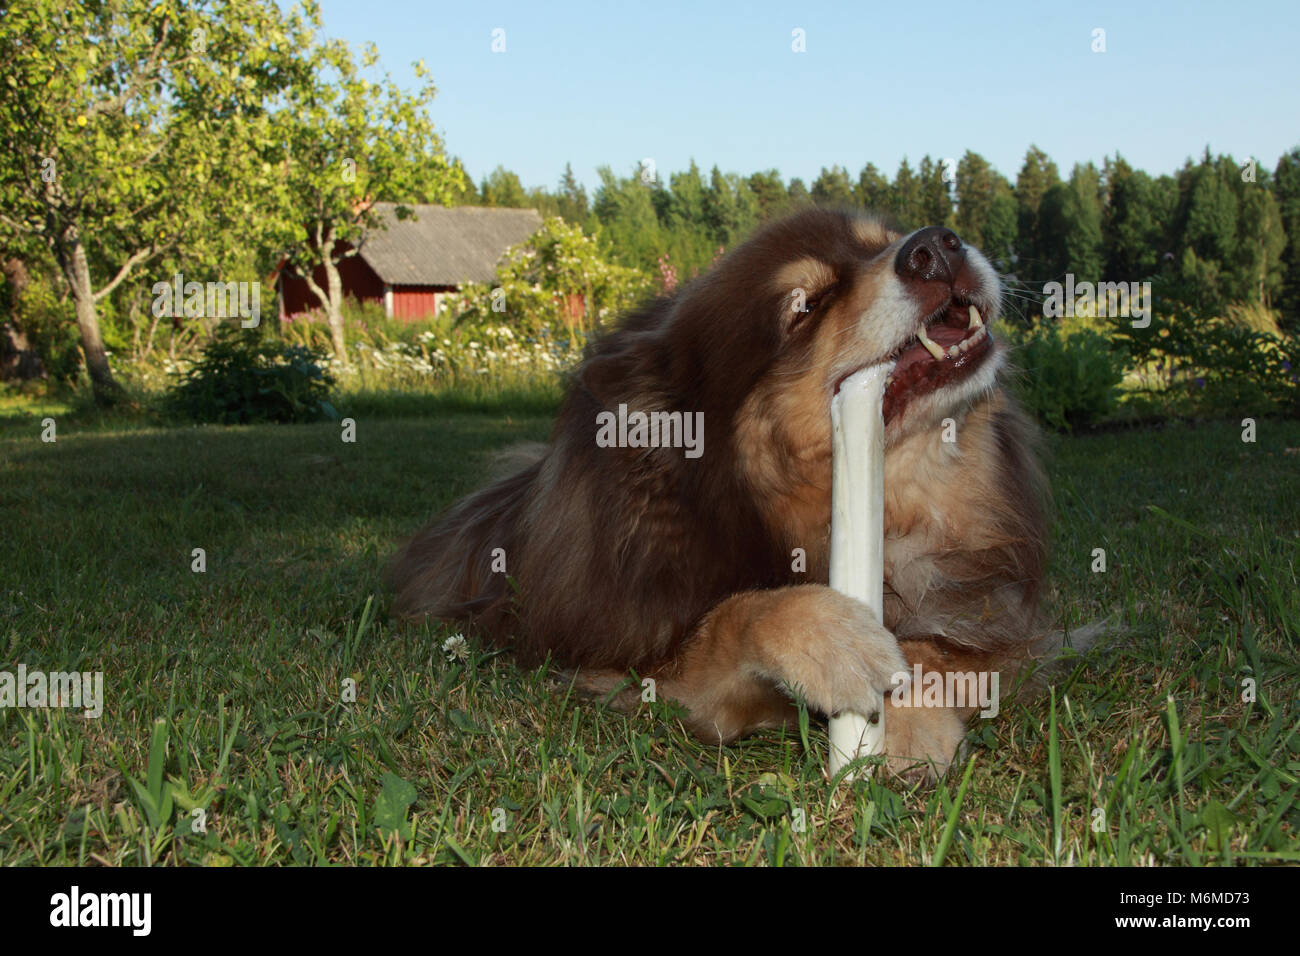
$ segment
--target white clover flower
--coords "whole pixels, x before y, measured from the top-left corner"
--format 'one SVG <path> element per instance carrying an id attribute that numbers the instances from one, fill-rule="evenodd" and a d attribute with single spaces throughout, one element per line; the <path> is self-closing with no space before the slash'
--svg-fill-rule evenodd
<path id="1" fill-rule="evenodd" d="M 463 634 L 457 633 L 446 640 L 441 647 L 448 660 L 453 662 L 457 660 L 464 661 L 468 658 L 469 648 L 466 639 Z"/>

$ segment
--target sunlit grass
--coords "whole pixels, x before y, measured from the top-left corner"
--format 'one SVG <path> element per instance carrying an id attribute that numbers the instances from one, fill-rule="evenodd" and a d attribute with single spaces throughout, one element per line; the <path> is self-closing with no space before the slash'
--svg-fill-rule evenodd
<path id="1" fill-rule="evenodd" d="M 1300 739 L 1298 735 L 1300 487 L 1300 423 L 1262 420 L 1253 446 L 1230 425 L 1178 426 L 1050 441 L 1050 467 L 1059 515 L 1048 606 L 1065 627 L 1113 614 L 1125 628 L 1039 699 L 1007 705 L 998 718 L 971 726 L 966 753 L 939 787 L 919 790 L 880 780 L 832 788 L 824 777 L 826 734 L 814 721 L 806 751 L 797 735 L 767 734 L 721 749 L 686 736 L 665 701 L 629 718 L 574 699 L 553 678 L 472 645 L 467 660 L 448 660 L 440 648 L 451 632 L 441 625 L 396 626 L 387 618 L 381 567 L 400 538 L 481 480 L 487 455 L 510 442 L 545 438 L 550 426 L 548 396 L 496 397 L 490 413 L 471 412 L 472 400 L 355 394 L 356 444 L 342 443 L 338 425 L 203 428 L 60 418 L 57 443 L 41 443 L 37 415 L 8 416 L 0 433 L 0 669 L 103 670 L 108 703 L 97 721 L 64 710 L 0 709 L 0 863 L 627 863 L 1190 864 L 1300 861 Z M 1106 573 L 1092 572 L 1094 548 L 1106 549 Z M 206 572 L 192 572 L 193 548 L 205 549 Z M 193 832 L 194 809 L 206 810 L 207 833 Z M 172 797 L 163 819 L 150 793 Z M 1257 700 L 1242 702 L 1249 678 Z"/>

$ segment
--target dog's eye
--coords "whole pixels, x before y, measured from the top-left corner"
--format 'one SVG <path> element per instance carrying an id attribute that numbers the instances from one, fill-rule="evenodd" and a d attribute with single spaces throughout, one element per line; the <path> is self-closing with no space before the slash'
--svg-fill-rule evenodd
<path id="1" fill-rule="evenodd" d="M 824 289 L 804 298 L 802 310 L 799 306 L 797 298 L 792 304 L 791 312 L 787 328 L 788 333 L 794 331 L 799 325 L 812 316 L 825 304 L 830 300 L 833 289 Z"/>

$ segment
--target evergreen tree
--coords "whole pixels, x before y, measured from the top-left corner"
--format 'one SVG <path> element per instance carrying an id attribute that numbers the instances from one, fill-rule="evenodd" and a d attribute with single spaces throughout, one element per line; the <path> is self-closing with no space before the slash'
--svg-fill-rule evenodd
<path id="1" fill-rule="evenodd" d="M 855 198 L 858 205 L 867 211 L 884 215 L 892 215 L 890 185 L 886 176 L 881 173 L 873 163 L 868 162 L 860 172 L 855 193 Z"/>
<path id="2" fill-rule="evenodd" d="M 902 228 L 906 230 L 916 229 L 925 224 L 921 198 L 920 185 L 905 156 L 901 162 L 894 181 L 891 212 Z"/>
<path id="3" fill-rule="evenodd" d="M 565 170 L 560 182 L 557 200 L 557 214 L 570 223 L 581 225 L 585 223 L 590 213 L 588 198 L 585 188 L 576 180 L 570 163 L 566 163 Z"/>
<path id="4" fill-rule="evenodd" d="M 1103 279 L 1102 209 L 1099 195 L 1100 175 L 1093 163 L 1084 165 L 1076 164 L 1067 183 L 1057 183 L 1046 191 L 1040 204 L 1037 231 L 1040 243 L 1041 262 L 1047 278 L 1058 279 L 1066 273 L 1073 273 L 1078 281 L 1098 282 Z"/>
<path id="5" fill-rule="evenodd" d="M 984 158 L 968 150 L 957 166 L 956 187 L 958 203 L 955 219 L 957 233 L 966 241 L 973 243 L 1002 268 L 1009 268 L 1016 240 L 1016 204 L 1010 183 L 993 169 Z"/>
<path id="6" fill-rule="evenodd" d="M 1281 157 L 1276 168 L 1273 179 L 1273 192 L 1279 210 L 1280 227 L 1284 233 L 1284 245 L 1281 253 L 1282 283 L 1277 301 L 1283 327 L 1292 330 L 1300 330 L 1300 147 L 1296 147 Z"/>
<path id="7" fill-rule="evenodd" d="M 517 174 L 498 165 L 482 183 L 479 191 L 482 204 L 490 207 L 525 208 L 529 207 L 529 197 Z"/>
<path id="8" fill-rule="evenodd" d="M 1019 273 L 1035 280 L 1043 278 L 1049 270 L 1045 261 L 1047 257 L 1044 240 L 1039 233 L 1040 205 L 1047 192 L 1060 182 L 1056 165 L 1040 148 L 1030 145 L 1015 184 L 1015 195 L 1017 203 L 1017 235 L 1016 248 Z"/>
<path id="9" fill-rule="evenodd" d="M 853 187 L 846 169 L 834 164 L 830 169 L 822 168 L 810 191 L 813 201 L 819 205 L 843 208 L 854 205 Z"/>
<path id="10" fill-rule="evenodd" d="M 783 211 L 787 204 L 786 188 L 778 171 L 774 169 L 752 174 L 748 180 L 749 189 L 757 201 L 760 219 L 764 221 L 775 217 Z"/>
<path id="11" fill-rule="evenodd" d="M 954 222 L 952 184 L 945 176 L 945 168 L 943 162 L 936 162 L 926 155 L 922 160 L 918 168 L 918 179 L 920 194 L 920 226 L 952 226 Z"/>
<path id="12" fill-rule="evenodd" d="M 1119 281 L 1136 281 L 1154 276 L 1160 268 L 1162 254 L 1168 249 L 1164 234 L 1173 208 L 1165 208 L 1155 183 L 1145 172 L 1133 170 L 1118 153 L 1114 159 L 1106 159 L 1103 166 L 1106 200 L 1103 216 L 1104 256 L 1106 278 Z"/>

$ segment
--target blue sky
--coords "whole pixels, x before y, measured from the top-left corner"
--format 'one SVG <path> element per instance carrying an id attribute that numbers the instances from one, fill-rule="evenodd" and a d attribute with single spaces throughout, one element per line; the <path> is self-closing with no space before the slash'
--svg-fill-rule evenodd
<path id="1" fill-rule="evenodd" d="M 1132 164 L 1153 173 L 1170 172 L 1206 147 L 1273 168 L 1280 154 L 1300 143 L 1299 4 L 1292 0 L 1254 2 L 1116 3 L 852 2 L 648 3 L 439 3 L 414 0 L 322 0 L 326 32 L 355 44 L 375 41 L 384 65 L 403 86 L 414 83 L 410 63 L 423 57 L 440 91 L 432 112 L 450 153 L 461 157 L 477 181 L 499 163 L 518 173 L 526 186 L 555 186 L 567 161 L 590 188 L 602 163 L 628 175 L 646 157 L 664 174 L 685 167 L 693 156 L 702 168 L 747 173 L 772 167 L 810 183 L 822 166 L 845 165 L 853 178 L 868 160 L 892 175 L 902 157 L 956 157 L 973 148 L 1013 181 L 1027 146 L 1036 142 L 1067 173 L 1072 164 L 1120 152 Z M 1105 29 L 1106 53 L 1092 53 L 1093 29 Z M 805 30 L 806 53 L 792 52 L 792 30 Z M 505 30 L 506 52 L 492 53 L 492 31 Z"/>

